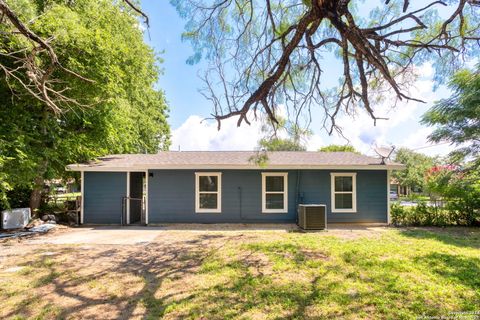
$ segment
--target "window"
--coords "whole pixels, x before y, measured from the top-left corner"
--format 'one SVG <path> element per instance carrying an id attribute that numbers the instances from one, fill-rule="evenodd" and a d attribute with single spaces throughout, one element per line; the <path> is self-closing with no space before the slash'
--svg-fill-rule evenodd
<path id="1" fill-rule="evenodd" d="M 349 212 L 353 213 L 356 212 L 356 173 L 331 173 L 331 194 L 332 212 Z"/>
<path id="2" fill-rule="evenodd" d="M 196 173 L 196 212 L 199 213 L 205 212 L 212 213 L 221 213 L 221 173 L 202 172 L 200 173 Z"/>
<path id="3" fill-rule="evenodd" d="M 288 213 L 288 186 L 287 173 L 262 173 L 262 213 Z"/>

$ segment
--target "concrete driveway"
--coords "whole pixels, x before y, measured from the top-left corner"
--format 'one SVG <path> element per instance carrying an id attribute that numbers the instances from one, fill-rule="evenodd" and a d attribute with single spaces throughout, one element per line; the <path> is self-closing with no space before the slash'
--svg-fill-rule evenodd
<path id="1" fill-rule="evenodd" d="M 34 243 L 57 244 L 96 244 L 125 245 L 144 244 L 152 242 L 157 237 L 165 230 L 165 228 L 159 227 L 144 227 L 128 226 L 124 227 L 114 226 L 100 226 L 96 227 L 90 227 L 72 228 L 66 231 L 58 233 L 54 233 L 45 237 L 43 236 L 29 240 Z"/>
<path id="2" fill-rule="evenodd" d="M 167 224 L 160 226 L 97 226 L 62 229 L 47 234 L 27 240 L 31 243 L 36 244 L 83 244 L 116 245 L 124 245 L 147 244 L 153 242 L 160 242 L 163 244 L 174 243 L 180 241 L 188 241 L 202 235 L 226 233 L 230 235 L 238 233 L 250 233 L 270 231 L 273 232 L 286 232 L 297 229 L 296 225 L 292 224 Z"/>
<path id="3" fill-rule="evenodd" d="M 172 245 L 178 243 L 187 243 L 196 239 L 204 237 L 218 237 L 223 236 L 230 237 L 238 235 L 246 235 L 259 238 L 268 234 L 280 234 L 294 231 L 301 232 L 296 225 L 292 224 L 166 224 L 161 226 L 101 226 L 60 229 L 48 234 L 29 239 L 28 242 L 35 244 L 57 244 L 61 245 L 70 244 L 122 245 L 143 245 L 155 242 L 163 246 Z M 372 236 L 386 231 L 388 228 L 382 225 L 341 225 L 330 224 L 327 231 L 313 231 L 320 236 L 324 235 L 337 236 L 344 238 L 356 238 L 362 236 Z"/>

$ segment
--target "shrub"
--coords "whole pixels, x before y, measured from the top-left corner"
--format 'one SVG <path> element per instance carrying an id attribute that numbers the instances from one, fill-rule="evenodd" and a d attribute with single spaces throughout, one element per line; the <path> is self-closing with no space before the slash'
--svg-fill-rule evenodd
<path id="1" fill-rule="evenodd" d="M 7 191 L 6 194 L 7 201 L 1 205 L 0 206 L 0 211 L 7 209 L 14 208 L 24 208 L 29 207 L 30 196 L 31 192 L 31 188 L 25 187 L 17 187 L 17 188 Z"/>
<path id="2" fill-rule="evenodd" d="M 403 223 L 405 219 L 405 207 L 404 207 L 397 203 L 393 203 L 391 206 L 390 215 L 391 219 L 391 223 L 396 226 L 404 225 L 403 224 Z"/>
<path id="3" fill-rule="evenodd" d="M 478 211 L 473 211 L 466 209 L 465 201 L 461 200 L 447 202 L 445 206 L 441 207 L 428 205 L 423 202 L 419 203 L 415 206 L 408 207 L 395 203 L 391 205 L 391 223 L 396 226 L 436 226 L 459 225 L 469 226 L 478 225 L 479 221 L 478 216 Z M 476 213 L 472 215 L 472 211 Z"/>

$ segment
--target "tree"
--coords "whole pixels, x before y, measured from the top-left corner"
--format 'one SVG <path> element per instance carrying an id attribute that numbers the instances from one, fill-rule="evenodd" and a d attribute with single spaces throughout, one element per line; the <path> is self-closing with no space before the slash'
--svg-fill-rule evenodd
<path id="1" fill-rule="evenodd" d="M 28 21 L 28 17 L 33 11 L 29 0 L 11 0 L 10 5 L 4 0 L 0 0 L 1 24 L 1 32 L 4 40 L 10 36 L 14 36 L 20 45 L 13 50 L 11 46 L 4 46 L 0 52 L 1 56 L 9 62 L 5 63 L 0 62 L 0 70 L 4 73 L 7 83 L 21 86 L 28 94 L 44 103 L 49 109 L 58 115 L 63 112 L 65 108 L 73 104 L 78 105 L 82 103 L 73 99 L 68 93 L 68 87 L 59 85 L 59 80 L 56 76 L 60 71 L 88 82 L 94 81 L 81 75 L 72 68 L 66 67 L 51 44 L 55 37 L 51 35 L 43 36 L 31 28 L 30 24 L 34 23 L 36 19 Z M 149 21 L 147 16 L 129 0 L 123 0 L 124 6 L 120 9 L 142 16 L 148 27 Z M 44 9 L 56 2 L 39 0 L 34 3 L 40 8 Z"/>
<path id="2" fill-rule="evenodd" d="M 269 151 L 306 151 L 306 147 L 298 143 L 291 139 L 285 138 L 278 138 L 266 139 L 264 138 L 260 140 L 259 144 L 261 148 L 266 150 Z"/>
<path id="3" fill-rule="evenodd" d="M 260 149 L 267 151 L 306 151 L 305 142 L 311 134 L 310 130 L 301 128 L 297 125 L 278 116 L 278 123 L 271 123 L 270 119 L 267 118 L 261 129 L 264 137 L 259 140 L 258 144 Z"/>
<path id="4" fill-rule="evenodd" d="M 400 185 L 405 186 L 409 189 L 423 189 L 425 185 L 425 176 L 428 170 L 434 166 L 435 162 L 433 158 L 406 148 L 400 148 L 396 153 L 395 157 L 395 161 L 403 164 L 406 166 L 405 170 L 397 170 L 392 173 L 393 177 L 397 179 Z"/>
<path id="5" fill-rule="evenodd" d="M 347 145 L 337 145 L 333 144 L 331 145 L 325 146 L 319 149 L 318 151 L 323 152 L 348 152 L 359 153 L 353 146 Z"/>
<path id="6" fill-rule="evenodd" d="M 437 165 L 428 170 L 425 178 L 426 182 L 426 188 L 434 198 L 440 198 L 446 201 L 445 207 L 450 211 L 451 219 L 455 221 L 457 225 L 478 225 L 480 222 L 480 175 L 478 170 L 472 170 L 466 171 L 456 165 L 448 164 L 446 165 Z"/>
<path id="7" fill-rule="evenodd" d="M 194 64 L 203 58 L 210 62 L 203 76 L 205 87 L 203 93 L 214 104 L 214 116 L 220 128 L 221 120 L 231 117 L 238 117 L 238 125 L 250 122 L 247 116 L 250 110 L 261 110 L 275 123 L 277 118 L 277 106 L 283 105 L 294 114 L 295 122 L 305 117 L 309 122 L 311 107 L 320 106 L 324 115 L 324 127 L 331 133 L 336 127 L 335 118 L 342 112 L 353 114 L 363 109 L 371 116 L 374 122 L 382 117 L 375 112 L 376 104 L 386 103 L 393 107 L 398 100 L 421 100 L 408 94 L 408 89 L 416 75 L 415 67 L 427 61 L 433 63 L 436 71 L 435 79 L 439 82 L 447 75 L 478 54 L 480 21 L 479 0 L 430 1 L 423 5 L 418 2 L 388 0 L 366 12 L 367 3 L 356 0 L 234 0 L 170 0 L 181 16 L 187 20 L 186 29 L 183 38 L 192 44 L 195 54 L 186 62 Z M 344 70 L 338 74 L 339 86 L 330 86 L 324 77 L 337 78 L 336 74 L 326 71 L 333 58 L 337 59 Z"/>
<path id="8" fill-rule="evenodd" d="M 453 95 L 447 99 L 443 99 L 438 102 L 426 113 L 422 116 L 422 122 L 430 126 L 435 126 L 433 133 L 429 136 L 429 140 L 436 143 L 443 142 L 449 142 L 457 146 L 457 149 L 451 154 L 452 158 L 459 158 L 472 157 L 475 161 L 474 167 L 480 167 L 480 64 L 475 71 L 462 70 L 455 74 L 450 82 L 449 87 L 453 91 Z"/>
<path id="9" fill-rule="evenodd" d="M 0 79 L 0 163 L 2 170 L 0 186 L 4 190 L 26 186 L 32 188 L 31 204 L 32 208 L 38 207 L 40 193 L 45 179 L 56 178 L 71 174 L 65 171 L 65 164 L 88 161 L 98 156 L 114 153 L 154 153 L 169 146 L 169 127 L 166 120 L 168 109 L 163 92 L 154 88 L 159 75 L 158 59 L 152 50 L 145 43 L 135 15 L 109 0 L 49 1 L 22 0 L 10 4 L 24 21 L 31 21 L 28 29 L 43 38 L 54 37 L 49 44 L 63 67 L 70 70 L 76 70 L 91 81 L 87 81 L 57 68 L 50 79 L 57 79 L 49 84 L 62 93 L 68 92 L 68 102 L 60 113 L 54 113 L 48 104 L 34 96 L 19 82 Z M 25 41 L 19 34 L 6 33 L 1 45 L 3 52 L 13 52 L 25 49 Z M 0 65 L 14 68 L 15 60 L 8 56 L 0 55 Z"/>

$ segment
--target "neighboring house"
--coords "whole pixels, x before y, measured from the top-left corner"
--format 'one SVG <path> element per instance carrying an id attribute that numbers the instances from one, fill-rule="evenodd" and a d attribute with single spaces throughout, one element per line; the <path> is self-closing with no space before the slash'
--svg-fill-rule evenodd
<path id="1" fill-rule="evenodd" d="M 391 190 L 396 192 L 398 196 L 406 196 L 411 193 L 410 188 L 406 186 L 401 185 L 399 181 L 396 178 L 392 177 L 390 181 L 390 188 Z"/>
<path id="2" fill-rule="evenodd" d="M 298 204 L 323 204 L 327 206 L 328 222 L 361 223 L 389 223 L 389 203 L 390 171 L 403 168 L 402 164 L 392 163 L 382 164 L 380 159 L 348 152 L 267 152 L 268 161 L 260 167 L 253 159 L 258 156 L 257 152 L 229 151 L 196 152 L 183 151 L 178 152 L 161 152 L 157 154 L 117 155 L 102 157 L 97 161 L 86 164 L 75 164 L 67 166 L 67 170 L 80 171 L 82 180 L 82 205 L 81 222 L 87 224 L 121 224 L 198 223 L 257 223 L 296 222 Z"/>

